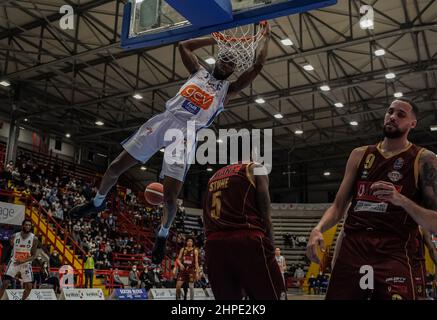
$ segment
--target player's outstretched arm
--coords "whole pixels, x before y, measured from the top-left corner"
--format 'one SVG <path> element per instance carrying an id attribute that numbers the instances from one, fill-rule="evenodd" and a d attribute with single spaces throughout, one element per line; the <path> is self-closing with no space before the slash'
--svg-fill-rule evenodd
<path id="1" fill-rule="evenodd" d="M 266 31 L 263 37 L 263 45 L 257 56 L 255 63 L 248 69 L 239 76 L 238 79 L 230 84 L 227 96 L 225 102 L 225 104 L 232 98 L 236 96 L 240 91 L 249 86 L 252 81 L 256 78 L 261 71 L 264 65 L 267 58 L 268 52 L 268 47 L 270 39 L 270 27 L 267 23 L 266 27 Z"/>
<path id="2" fill-rule="evenodd" d="M 307 255 L 310 260 L 317 263 L 321 263 L 317 255 L 317 249 L 320 247 L 324 252 L 325 246 L 323 236 L 323 232 L 327 231 L 338 223 L 342 218 L 346 212 L 350 202 L 352 195 L 353 186 L 355 181 L 355 176 L 359 165 L 367 147 L 362 147 L 353 150 L 350 155 L 346 167 L 345 174 L 333 204 L 329 207 L 315 228 L 311 231 L 307 247 Z"/>
<path id="3" fill-rule="evenodd" d="M 184 65 L 190 74 L 194 74 L 196 72 L 200 69 L 200 65 L 197 58 L 193 52 L 195 50 L 208 45 L 212 45 L 216 43 L 215 39 L 211 37 L 201 38 L 188 40 L 179 42 L 179 45 L 178 45 L 182 60 Z"/>

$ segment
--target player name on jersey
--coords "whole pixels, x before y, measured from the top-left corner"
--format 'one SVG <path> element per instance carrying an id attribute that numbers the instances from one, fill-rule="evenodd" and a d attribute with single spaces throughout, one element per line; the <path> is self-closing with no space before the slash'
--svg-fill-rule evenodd
<path id="1" fill-rule="evenodd" d="M 209 191 L 212 192 L 214 192 L 220 189 L 224 189 L 228 187 L 229 178 L 224 178 L 210 183 L 209 187 Z"/>

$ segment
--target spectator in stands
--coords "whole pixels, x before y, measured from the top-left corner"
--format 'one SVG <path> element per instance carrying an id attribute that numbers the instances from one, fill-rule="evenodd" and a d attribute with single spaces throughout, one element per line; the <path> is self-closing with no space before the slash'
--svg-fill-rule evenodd
<path id="1" fill-rule="evenodd" d="M 124 284 L 121 279 L 120 277 L 118 268 L 115 268 L 113 271 L 113 279 L 114 287 L 119 287 L 124 288 Z"/>
<path id="2" fill-rule="evenodd" d="M 38 288 L 42 281 L 41 276 L 43 264 L 44 263 L 41 255 L 38 255 L 36 259 L 32 261 L 32 267 L 34 274 L 34 288 Z"/>
<path id="3" fill-rule="evenodd" d="M 157 267 L 153 270 L 154 274 L 154 287 L 159 288 L 163 287 L 162 286 L 162 272 L 160 268 L 158 267 Z"/>
<path id="4" fill-rule="evenodd" d="M 47 284 L 52 285 L 55 292 L 55 293 L 59 294 L 60 292 L 60 283 L 58 278 L 50 275 L 49 266 L 47 262 L 44 262 L 42 268 L 41 273 L 40 275 L 42 284 Z"/>
<path id="5" fill-rule="evenodd" d="M 288 269 L 290 275 L 294 275 L 295 272 L 297 268 L 295 264 L 294 263 L 289 267 L 289 271 Z"/>
<path id="6" fill-rule="evenodd" d="M 144 264 L 143 270 L 142 271 L 140 275 L 141 287 L 141 288 L 145 288 L 147 291 L 154 287 L 154 274 L 152 270 L 146 265 Z"/>
<path id="7" fill-rule="evenodd" d="M 108 225 L 112 228 L 115 224 L 115 219 L 112 213 L 111 212 L 108 218 Z"/>
<path id="8" fill-rule="evenodd" d="M 316 293 L 316 289 L 317 285 L 315 276 L 313 275 L 315 274 L 311 274 L 308 280 L 308 288 L 309 292 L 308 292 L 310 295 L 312 290 L 315 295 Z"/>
<path id="9" fill-rule="evenodd" d="M 315 280 L 314 291 L 316 295 L 320 294 L 322 288 L 324 283 L 325 278 L 322 270 L 320 270 L 318 275 Z"/>
<path id="10" fill-rule="evenodd" d="M 56 250 L 54 250 L 51 255 L 50 258 L 50 263 L 51 267 L 56 268 L 57 268 L 61 267 L 61 263 L 60 259 L 59 254 Z"/>
<path id="11" fill-rule="evenodd" d="M 294 278 L 301 279 L 305 278 L 305 273 L 301 266 L 302 265 L 298 265 L 298 266 L 295 272 L 294 273 Z"/>
<path id="12" fill-rule="evenodd" d="M 322 278 L 320 282 L 320 293 L 326 293 L 328 287 L 329 281 L 330 276 L 329 275 L 325 273 Z"/>
<path id="13" fill-rule="evenodd" d="M 95 265 L 94 258 L 90 251 L 88 251 L 85 260 L 84 268 L 85 276 L 85 288 L 93 288 L 93 282 Z"/>
<path id="14" fill-rule="evenodd" d="M 30 188 L 32 185 L 32 183 L 30 175 L 27 175 L 25 181 L 24 179 L 24 183 L 25 187 Z"/>
<path id="15" fill-rule="evenodd" d="M 7 165 L 6 166 L 6 171 L 12 173 L 14 170 L 14 163 L 13 161 L 9 161 Z"/>
<path id="16" fill-rule="evenodd" d="M 43 195 L 40 201 L 39 200 L 39 204 L 42 205 L 40 206 L 47 210 L 49 207 L 49 205 L 46 199 L 46 195 L 44 192 Z"/>
<path id="17" fill-rule="evenodd" d="M 297 237 L 297 246 L 300 247 L 306 247 L 307 241 L 306 237 L 304 236 L 301 236 Z"/>
<path id="18" fill-rule="evenodd" d="M 286 264 L 285 259 L 281 254 L 281 251 L 279 247 L 278 246 L 275 250 L 275 257 L 276 261 L 278 264 L 281 274 L 283 278 L 284 283 L 285 283 L 285 279 L 284 274 L 285 273 L 287 268 Z"/>
<path id="19" fill-rule="evenodd" d="M 137 270 L 137 266 L 134 264 L 129 274 L 129 283 L 130 287 L 134 288 L 138 288 L 140 281 Z"/>
<path id="20" fill-rule="evenodd" d="M 75 242 L 80 243 L 82 242 L 81 235 L 81 228 L 79 224 L 77 222 L 72 228 L 72 236 Z M 71 220 L 69 223 L 73 224 L 72 223 Z"/>
<path id="21" fill-rule="evenodd" d="M 20 184 L 20 180 L 21 176 L 19 171 L 17 167 L 15 167 L 12 172 L 12 179 L 18 184 Z"/>

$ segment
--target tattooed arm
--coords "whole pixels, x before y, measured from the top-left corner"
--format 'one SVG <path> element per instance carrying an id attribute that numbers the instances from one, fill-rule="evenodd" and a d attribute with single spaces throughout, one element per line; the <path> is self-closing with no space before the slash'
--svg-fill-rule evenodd
<path id="1" fill-rule="evenodd" d="M 437 158 L 435 154 L 429 150 L 425 150 L 420 159 L 419 181 L 422 193 L 423 203 L 423 207 L 416 204 L 411 201 L 406 201 L 403 207 L 418 224 L 431 233 L 437 233 Z"/>

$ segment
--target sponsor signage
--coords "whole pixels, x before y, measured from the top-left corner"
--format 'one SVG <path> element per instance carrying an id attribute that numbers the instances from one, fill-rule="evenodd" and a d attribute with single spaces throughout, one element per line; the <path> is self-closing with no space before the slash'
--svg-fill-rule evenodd
<path id="1" fill-rule="evenodd" d="M 18 205 L 4 202 L 0 202 L 0 224 L 4 224 L 15 225 L 21 226 L 21 224 L 25 217 L 25 206 L 23 205 Z"/>
<path id="2" fill-rule="evenodd" d="M 103 294 L 102 290 L 98 288 L 92 289 L 84 289 L 68 288 L 64 288 L 62 291 L 61 300 L 105 300 L 104 294 Z"/>
<path id="3" fill-rule="evenodd" d="M 144 289 L 116 289 L 114 292 L 114 298 L 118 300 L 146 300 L 148 299 L 148 295 L 146 290 Z"/>
<path id="4" fill-rule="evenodd" d="M 53 289 L 32 289 L 30 294 L 27 300 L 57 300 L 56 294 L 55 293 Z M 24 292 L 24 289 L 8 289 L 5 293 L 2 298 L 2 300 L 21 300 Z"/>

